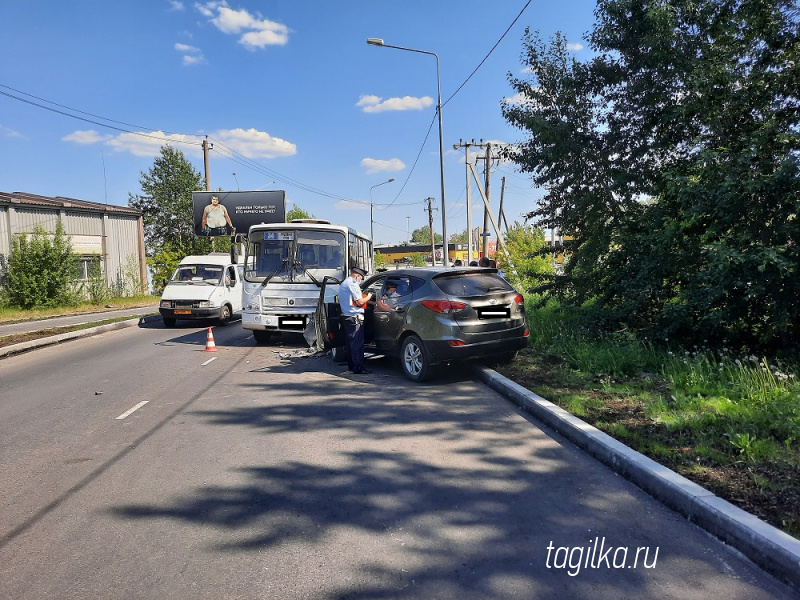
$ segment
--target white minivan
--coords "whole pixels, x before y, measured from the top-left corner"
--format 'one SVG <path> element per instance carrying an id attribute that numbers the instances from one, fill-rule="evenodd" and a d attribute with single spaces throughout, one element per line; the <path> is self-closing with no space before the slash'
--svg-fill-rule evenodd
<path id="1" fill-rule="evenodd" d="M 166 327 L 173 327 L 178 319 L 196 320 L 205 319 L 216 319 L 222 324 L 227 324 L 235 313 L 242 313 L 242 266 L 231 263 L 229 253 L 212 253 L 208 255 L 186 257 L 182 260 L 165 287 L 158 307 Z"/>

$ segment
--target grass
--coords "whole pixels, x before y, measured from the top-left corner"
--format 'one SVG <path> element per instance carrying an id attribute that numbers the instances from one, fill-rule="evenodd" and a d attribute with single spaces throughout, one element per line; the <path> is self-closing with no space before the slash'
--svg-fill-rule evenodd
<path id="1" fill-rule="evenodd" d="M 781 362 L 765 357 L 749 356 L 733 357 L 724 349 L 662 349 L 625 333 L 597 337 L 552 305 L 530 311 L 532 343 L 513 363 L 500 369 L 504 375 L 559 405 L 629 446 L 800 539 L 800 383 L 796 375 L 800 361 L 795 358 Z"/>
<path id="2" fill-rule="evenodd" d="M 96 312 L 106 310 L 114 310 L 146 306 L 158 304 L 159 296 L 141 295 L 142 296 L 109 298 L 101 304 L 82 303 L 74 306 L 43 308 L 26 310 L 17 308 L 0 306 L 0 324 L 4 324 L 34 320 L 39 320 L 51 317 Z"/>

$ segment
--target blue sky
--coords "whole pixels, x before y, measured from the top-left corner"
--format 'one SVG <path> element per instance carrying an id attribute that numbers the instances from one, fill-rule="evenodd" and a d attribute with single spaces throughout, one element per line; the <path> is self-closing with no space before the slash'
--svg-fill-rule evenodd
<path id="1" fill-rule="evenodd" d="M 499 104 L 512 94 L 507 75 L 522 76 L 521 41 L 526 26 L 548 37 L 558 30 L 565 33 L 578 59 L 590 54 L 583 38 L 594 22 L 592 0 L 534 0 L 472 78 L 453 96 L 527 5 L 527 0 L 477 1 L 304 1 L 300 0 L 203 2 L 148 0 L 57 2 L 50 0 L 2 0 L 0 20 L 4 25 L 0 74 L 0 118 L 0 191 L 28 193 L 126 205 L 129 193 L 140 193 L 140 172 L 148 170 L 165 142 L 183 151 L 199 172 L 204 172 L 200 141 L 207 135 L 211 144 L 210 173 L 212 189 L 285 189 L 288 200 L 316 216 L 370 232 L 370 188 L 393 177 L 396 181 L 373 188 L 375 243 L 396 243 L 428 222 L 424 199 L 432 196 L 440 209 L 436 63 L 433 56 L 366 45 L 369 37 L 382 38 L 388 44 L 438 53 L 440 59 L 445 157 L 447 230 L 450 235 L 466 229 L 466 179 L 463 150 L 452 149 L 462 139 L 514 143 L 524 136 L 504 121 Z M 499 204 L 501 179 L 505 176 L 504 210 L 510 223 L 534 208 L 540 192 L 510 164 L 498 164 L 492 170 L 492 204 L 495 214 Z M 482 223 L 483 208 L 473 183 L 473 226 Z M 434 212 L 434 228 L 441 233 L 441 210 Z"/>

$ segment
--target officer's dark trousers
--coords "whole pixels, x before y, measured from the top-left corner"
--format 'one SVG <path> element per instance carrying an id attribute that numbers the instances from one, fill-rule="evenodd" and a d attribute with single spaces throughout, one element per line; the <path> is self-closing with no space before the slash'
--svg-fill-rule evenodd
<path id="1" fill-rule="evenodd" d="M 348 365 L 350 370 L 354 373 L 361 373 L 364 369 L 364 330 L 363 321 L 358 320 L 356 317 L 342 316 L 342 322 L 346 334 L 349 353 L 348 354 Z"/>

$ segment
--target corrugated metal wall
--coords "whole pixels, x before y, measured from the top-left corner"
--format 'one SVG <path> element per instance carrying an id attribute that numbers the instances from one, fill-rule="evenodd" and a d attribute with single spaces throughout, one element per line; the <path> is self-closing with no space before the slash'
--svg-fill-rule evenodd
<path id="1" fill-rule="evenodd" d="M 32 233 L 37 225 L 42 227 L 46 232 L 53 233 L 55 232 L 59 216 L 59 212 L 55 210 L 32 208 L 16 208 L 13 216 L 12 235 L 22 233 Z"/>
<path id="2" fill-rule="evenodd" d="M 8 230 L 8 211 L 6 207 L 0 206 L 0 254 L 8 255 L 10 252 L 10 234 Z"/>
<path id="3" fill-rule="evenodd" d="M 109 284 L 116 282 L 123 276 L 127 275 L 125 272 L 133 258 L 138 266 L 138 219 L 118 216 L 109 216 L 106 227 L 106 277 Z"/>
<path id="4" fill-rule="evenodd" d="M 94 235 L 98 236 L 102 235 L 102 215 L 75 211 L 66 211 L 63 215 L 62 221 L 65 233 L 71 235 Z"/>

